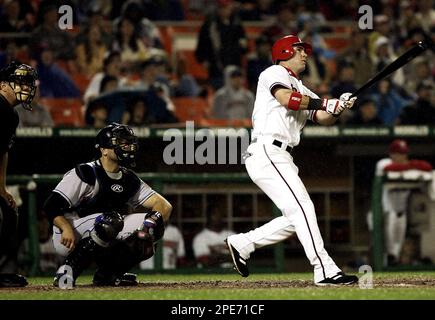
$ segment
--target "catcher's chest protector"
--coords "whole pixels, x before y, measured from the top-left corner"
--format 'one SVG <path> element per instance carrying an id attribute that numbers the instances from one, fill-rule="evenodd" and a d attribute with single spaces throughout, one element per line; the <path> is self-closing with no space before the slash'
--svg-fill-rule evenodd
<path id="1" fill-rule="evenodd" d="M 83 164 L 76 167 L 76 173 L 83 181 L 94 186 L 98 185 L 98 191 L 93 197 L 83 200 L 75 209 L 81 217 L 96 213 L 116 210 L 122 214 L 126 214 L 128 208 L 127 201 L 139 191 L 140 185 L 140 181 L 136 174 L 125 168 L 121 168 L 122 172 L 122 178 L 118 180 L 109 177 L 103 167 L 95 163 L 91 163 L 89 164 Z"/>

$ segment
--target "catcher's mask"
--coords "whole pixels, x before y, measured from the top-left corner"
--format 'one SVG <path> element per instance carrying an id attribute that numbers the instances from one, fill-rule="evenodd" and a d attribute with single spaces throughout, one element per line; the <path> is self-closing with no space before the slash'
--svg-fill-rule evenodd
<path id="1" fill-rule="evenodd" d="M 138 149 L 138 140 L 133 131 L 129 126 L 116 123 L 112 123 L 104 128 L 97 134 L 95 147 L 99 152 L 99 148 L 113 149 L 121 165 L 129 167 L 135 167 L 135 159 L 136 153 Z"/>
<path id="2" fill-rule="evenodd" d="M 23 107 L 28 110 L 32 110 L 31 103 L 35 95 L 37 86 L 36 82 L 38 78 L 37 72 L 30 66 L 26 64 L 21 64 L 17 62 L 12 62 L 5 68 L 1 72 L 1 80 L 9 83 L 14 92 L 16 97 L 17 103 L 22 103 Z"/>

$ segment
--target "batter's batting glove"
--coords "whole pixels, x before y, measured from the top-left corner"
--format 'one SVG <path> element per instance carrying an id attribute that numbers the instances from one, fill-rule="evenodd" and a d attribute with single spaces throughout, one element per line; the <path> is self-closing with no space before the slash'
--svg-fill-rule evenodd
<path id="1" fill-rule="evenodd" d="M 346 102 L 338 99 L 323 99 L 322 104 L 322 109 L 328 113 L 334 115 L 338 115 L 346 108 L 345 105 Z"/>
<path id="2" fill-rule="evenodd" d="M 351 109 L 353 107 L 354 103 L 357 98 L 358 97 L 354 97 L 350 98 L 350 96 L 353 94 L 348 92 L 342 94 L 339 99 L 345 102 L 345 106 L 347 109 Z"/>

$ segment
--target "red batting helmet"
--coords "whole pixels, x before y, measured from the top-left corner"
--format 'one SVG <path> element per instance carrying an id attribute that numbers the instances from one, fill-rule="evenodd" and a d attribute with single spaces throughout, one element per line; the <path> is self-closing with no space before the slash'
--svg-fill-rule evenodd
<path id="1" fill-rule="evenodd" d="M 396 138 L 389 146 L 389 152 L 390 154 L 393 153 L 405 154 L 409 153 L 409 148 L 407 143 L 405 140 L 397 139 Z"/>
<path id="2" fill-rule="evenodd" d="M 312 46 L 309 44 L 302 41 L 298 36 L 293 35 L 289 35 L 279 39 L 273 44 L 272 49 L 272 60 L 274 64 L 281 60 L 288 60 L 294 55 L 294 51 L 293 47 L 297 45 L 303 46 L 306 52 L 309 56 L 312 52 Z"/>

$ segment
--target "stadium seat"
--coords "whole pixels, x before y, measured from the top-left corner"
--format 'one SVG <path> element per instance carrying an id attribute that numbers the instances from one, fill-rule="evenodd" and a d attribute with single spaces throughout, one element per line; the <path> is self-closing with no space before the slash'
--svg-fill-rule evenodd
<path id="1" fill-rule="evenodd" d="M 177 97 L 172 100 L 175 106 L 175 112 L 176 116 L 180 122 L 191 121 L 199 122 L 203 119 L 207 117 L 208 109 L 209 106 L 207 101 L 205 98 L 195 97 Z"/>
<path id="2" fill-rule="evenodd" d="M 84 121 L 83 110 L 83 103 L 81 99 L 73 98 L 41 98 L 40 103 L 45 106 L 46 106 L 52 117 L 54 122 L 55 126 L 72 127 L 81 127 L 85 125 Z"/>
<path id="3" fill-rule="evenodd" d="M 77 72 L 71 74 L 71 77 L 77 87 L 80 91 L 82 95 L 83 95 L 86 90 L 87 86 L 88 87 L 90 80 L 87 75 Z"/>
<path id="4" fill-rule="evenodd" d="M 251 127 L 252 125 L 251 119 L 236 119 L 232 120 L 224 119 L 204 119 L 206 118 L 199 120 L 199 125 L 202 127 Z"/>

